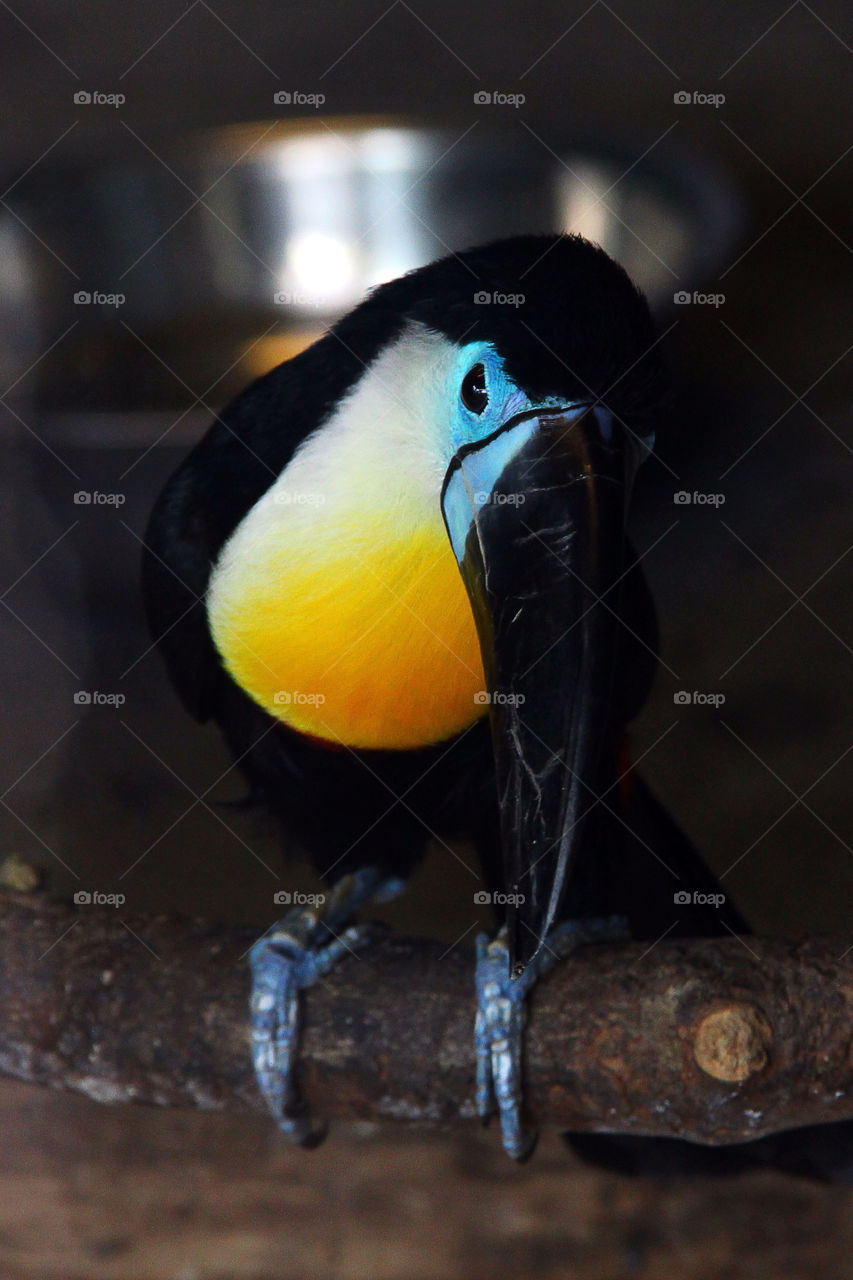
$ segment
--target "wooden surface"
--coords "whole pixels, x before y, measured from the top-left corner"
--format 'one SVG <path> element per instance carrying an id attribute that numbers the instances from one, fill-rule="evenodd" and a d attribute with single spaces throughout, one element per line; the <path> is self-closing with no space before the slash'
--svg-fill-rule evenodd
<path id="1" fill-rule="evenodd" d="M 764 1172 L 723 1180 L 641 1180 L 593 1171 L 579 1164 L 553 1135 L 544 1135 L 534 1162 L 518 1168 L 503 1155 L 495 1133 L 473 1129 L 461 1137 L 426 1135 L 397 1127 L 341 1126 L 320 1149 L 308 1153 L 283 1145 L 262 1118 L 98 1105 L 84 1098 L 0 1080 L 0 1276 L 7 1280 L 332 1280 L 493 1280 L 498 1277 L 528 1280 L 800 1280 L 807 1276 L 838 1280 L 853 1276 L 853 1192 Z"/>

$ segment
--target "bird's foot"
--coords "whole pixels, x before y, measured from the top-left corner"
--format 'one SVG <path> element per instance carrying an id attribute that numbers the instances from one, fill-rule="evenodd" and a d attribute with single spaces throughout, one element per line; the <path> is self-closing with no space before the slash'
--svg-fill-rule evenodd
<path id="1" fill-rule="evenodd" d="M 626 923 L 620 916 L 564 922 L 554 928 L 536 957 L 517 978 L 511 978 L 509 948 L 505 926 L 491 942 L 485 934 L 478 935 L 476 967 L 477 1011 L 475 1027 L 477 1113 L 485 1123 L 497 1104 L 501 1122 L 503 1147 L 511 1157 L 520 1161 L 530 1156 L 536 1143 L 537 1132 L 523 1124 L 521 1116 L 522 1094 L 521 1062 L 523 1033 L 526 1017 L 526 997 L 537 980 L 580 945 L 596 942 L 612 941 L 627 937 Z"/>
<path id="2" fill-rule="evenodd" d="M 355 910 L 369 901 L 388 901 L 404 889 L 404 880 L 383 878 L 376 868 L 364 868 L 338 881 L 322 904 L 316 907 L 294 907 L 252 947 L 249 957 L 252 974 L 251 1015 L 253 1060 L 258 1084 L 282 1133 L 296 1143 L 313 1147 L 324 1137 L 324 1129 L 315 1125 L 299 1099 L 294 1080 L 294 1066 L 299 1043 L 300 993 L 318 981 L 347 953 L 353 953 L 371 941 L 375 928 L 367 923 L 344 926 Z"/>

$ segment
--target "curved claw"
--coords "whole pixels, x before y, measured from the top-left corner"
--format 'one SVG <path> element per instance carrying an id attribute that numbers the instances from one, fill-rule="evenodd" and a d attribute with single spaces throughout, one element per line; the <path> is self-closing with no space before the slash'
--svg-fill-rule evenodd
<path id="1" fill-rule="evenodd" d="M 496 1104 L 500 1114 L 504 1149 L 513 1158 L 520 1161 L 531 1153 L 537 1134 L 524 1126 L 521 1119 L 522 1090 L 521 1083 L 521 1050 L 523 1029 L 526 1017 L 525 998 L 534 978 L 532 964 L 518 980 L 510 977 L 510 961 L 506 930 L 502 929 L 490 943 L 486 935 L 478 935 L 476 977 L 478 1008 L 475 1024 L 475 1044 L 477 1059 L 477 1112 L 485 1123 Z"/>
<path id="2" fill-rule="evenodd" d="M 300 993 L 324 976 L 344 954 L 367 944 L 373 935 L 369 925 L 352 926 L 326 944 L 313 947 L 295 940 L 294 935 L 300 932 L 286 917 L 274 931 L 255 944 L 250 953 L 252 976 L 251 1012 L 253 1061 L 259 1086 L 281 1131 L 295 1143 L 315 1145 L 322 1136 L 301 1107 L 293 1080 L 300 1026 Z"/>
<path id="3" fill-rule="evenodd" d="M 315 1125 L 299 1100 L 294 1081 L 295 1062 L 299 1044 L 301 993 L 319 980 L 348 952 L 353 952 L 371 941 L 374 931 L 371 925 L 351 925 L 338 934 L 334 931 L 359 906 L 371 898 L 395 896 L 404 886 L 400 880 L 384 881 L 374 868 L 365 868 L 337 882 L 320 911 L 310 908 L 295 908 L 252 946 L 249 956 L 252 979 L 250 1011 L 252 1034 L 252 1053 L 257 1082 L 282 1133 L 293 1142 L 308 1146 L 316 1145 L 324 1135 L 324 1129 Z"/>
<path id="4" fill-rule="evenodd" d="M 507 930 L 503 927 L 491 942 L 485 934 L 477 936 L 475 977 L 478 1007 L 475 1024 L 476 1078 L 476 1110 L 485 1124 L 496 1105 L 500 1115 L 503 1147 L 514 1160 L 521 1161 L 530 1157 L 537 1139 L 537 1131 L 522 1123 L 522 1047 L 527 995 L 537 979 L 582 943 L 614 940 L 625 936 L 625 922 L 619 917 L 564 922 L 555 928 L 538 954 L 517 979 L 511 976 Z"/>

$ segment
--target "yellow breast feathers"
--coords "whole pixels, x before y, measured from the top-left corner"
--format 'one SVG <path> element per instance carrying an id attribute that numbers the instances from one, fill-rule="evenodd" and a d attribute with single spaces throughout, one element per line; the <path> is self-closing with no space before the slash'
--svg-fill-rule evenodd
<path id="1" fill-rule="evenodd" d="M 313 435 L 234 532 L 214 570 L 208 594 L 208 615 L 214 641 L 231 676 L 260 706 L 297 730 L 352 747 L 408 749 L 438 742 L 469 726 L 486 709 L 476 695 L 485 688 L 478 640 L 469 602 L 441 516 L 439 497 L 443 471 L 423 424 L 402 422 L 398 403 L 389 415 L 387 395 L 380 405 L 363 399 Z"/>

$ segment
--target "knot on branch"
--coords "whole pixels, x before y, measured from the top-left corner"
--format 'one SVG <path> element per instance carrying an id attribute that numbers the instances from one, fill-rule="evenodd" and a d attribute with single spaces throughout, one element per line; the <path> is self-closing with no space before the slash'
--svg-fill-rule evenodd
<path id="1" fill-rule="evenodd" d="M 694 1057 L 699 1067 L 707 1074 L 720 1081 L 738 1083 L 759 1072 L 767 1065 L 773 1038 L 772 1030 L 765 1016 L 756 1006 L 742 1003 L 732 1003 L 707 1014 L 699 1024 L 694 1037 Z"/>

